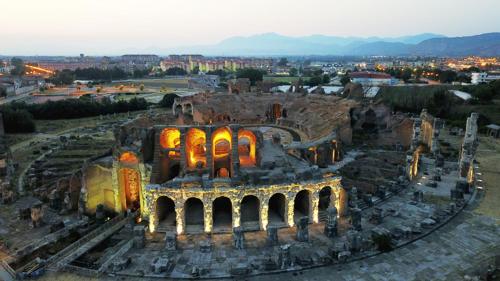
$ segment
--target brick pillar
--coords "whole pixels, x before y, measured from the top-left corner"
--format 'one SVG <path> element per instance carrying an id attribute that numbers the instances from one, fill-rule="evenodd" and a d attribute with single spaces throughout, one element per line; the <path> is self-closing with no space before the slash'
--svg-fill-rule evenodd
<path id="1" fill-rule="evenodd" d="M 183 127 L 181 127 L 180 129 L 179 127 L 180 133 L 180 175 L 183 176 L 187 170 L 186 148 L 186 142 L 187 132 L 187 128 Z"/>
<path id="2" fill-rule="evenodd" d="M 212 155 L 213 151 L 212 146 L 212 134 L 214 130 L 214 126 L 208 126 L 205 128 L 206 138 L 206 161 L 207 165 L 206 166 L 210 180 L 211 179 L 213 178 L 213 159 Z"/>
<path id="3" fill-rule="evenodd" d="M 231 177 L 236 178 L 239 176 L 239 168 L 240 166 L 238 148 L 238 132 L 241 126 L 237 125 L 230 125 L 231 133 L 232 131 L 231 146 L 232 144 L 231 159 L 232 163 L 231 172 L 232 172 Z"/>

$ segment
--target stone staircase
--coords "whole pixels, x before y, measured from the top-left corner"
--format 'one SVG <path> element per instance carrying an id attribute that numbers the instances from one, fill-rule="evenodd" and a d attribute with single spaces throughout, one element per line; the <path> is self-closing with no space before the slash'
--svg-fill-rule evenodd
<path id="1" fill-rule="evenodd" d="M 123 217 L 123 215 L 119 215 L 114 218 L 106 222 L 74 243 L 64 249 L 48 259 L 46 262 L 45 268 L 48 270 L 56 271 L 70 263 L 97 245 L 117 231 L 122 228 L 125 224 L 129 222 L 130 217 Z"/>

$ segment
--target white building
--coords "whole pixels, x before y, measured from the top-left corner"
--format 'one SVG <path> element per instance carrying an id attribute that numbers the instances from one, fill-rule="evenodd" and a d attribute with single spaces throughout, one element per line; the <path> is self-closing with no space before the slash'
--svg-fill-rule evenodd
<path id="1" fill-rule="evenodd" d="M 487 83 L 495 80 L 499 80 L 500 78 L 500 74 L 491 74 L 484 72 L 479 73 L 473 72 L 475 73 L 471 73 L 471 83 L 475 85 L 483 83 Z"/>

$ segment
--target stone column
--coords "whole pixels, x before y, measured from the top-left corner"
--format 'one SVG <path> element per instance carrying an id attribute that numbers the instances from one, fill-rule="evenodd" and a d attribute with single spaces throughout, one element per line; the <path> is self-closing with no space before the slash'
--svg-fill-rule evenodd
<path id="1" fill-rule="evenodd" d="M 240 201 L 236 199 L 237 200 L 233 200 L 231 197 L 232 211 L 232 225 L 234 228 L 242 226 L 241 225 L 241 221 L 240 214 L 241 214 L 240 209 Z"/>
<path id="2" fill-rule="evenodd" d="M 212 215 L 213 217 L 212 208 L 212 202 L 208 200 L 203 200 L 204 208 L 204 229 L 205 233 L 209 233 L 212 232 L 212 228 L 213 226 L 212 224 L 213 220 Z"/>
<path id="3" fill-rule="evenodd" d="M 354 229 L 359 231 L 362 229 L 361 220 L 362 218 L 361 209 L 357 208 L 352 208 L 350 214 L 351 212 L 351 223 Z"/>
<path id="4" fill-rule="evenodd" d="M 337 217 L 337 209 L 334 207 L 329 207 L 327 210 L 328 217 L 327 218 L 327 222 L 326 222 L 324 231 L 326 236 L 330 238 L 338 236 L 337 235 L 337 224 L 338 226 Z"/>
<path id="5" fill-rule="evenodd" d="M 185 203 L 176 201 L 175 204 L 176 225 L 176 230 L 177 234 L 181 234 L 185 232 L 184 226 L 185 224 L 184 208 L 184 204 Z"/>
<path id="6" fill-rule="evenodd" d="M 187 128 L 185 127 L 181 127 L 179 128 L 180 134 L 180 175 L 183 176 L 187 170 L 187 165 L 186 150 L 186 146 Z"/>
<path id="7" fill-rule="evenodd" d="M 270 226 L 267 230 L 267 245 L 270 246 L 274 246 L 279 244 L 278 235 L 278 228 L 274 226 Z"/>
<path id="8" fill-rule="evenodd" d="M 232 172 L 231 177 L 234 178 L 238 178 L 239 176 L 239 168 L 240 166 L 238 148 L 238 132 L 241 126 L 237 125 L 231 125 L 228 127 L 230 127 L 232 135 L 231 140 L 231 159 L 232 163 L 231 172 Z"/>
<path id="9" fill-rule="evenodd" d="M 309 223 L 309 218 L 307 217 L 301 217 L 297 225 L 296 239 L 301 242 L 305 242 L 309 241 L 309 229 L 308 231 Z"/>
<path id="10" fill-rule="evenodd" d="M 295 223 L 294 222 L 294 196 L 287 195 L 289 196 L 286 196 L 287 203 L 286 201 L 285 213 L 286 219 L 285 217 L 286 222 L 288 225 L 288 227 L 293 227 Z"/>
<path id="11" fill-rule="evenodd" d="M 312 215 L 312 222 L 314 223 L 318 223 L 319 221 L 319 192 L 317 191 L 313 192 L 312 193 L 311 204 L 311 208 L 310 212 Z M 310 221 L 311 223 L 311 218 Z"/>
<path id="12" fill-rule="evenodd" d="M 259 218 L 260 222 L 260 226 L 261 230 L 266 230 L 268 225 L 268 211 L 269 197 L 267 200 L 262 198 L 259 198 L 260 204 L 260 214 Z"/>
<path id="13" fill-rule="evenodd" d="M 241 227 L 237 227 L 233 228 L 233 237 L 234 247 L 239 250 L 243 250 L 244 248 L 244 243 L 245 239 L 244 238 L 244 233 Z"/>

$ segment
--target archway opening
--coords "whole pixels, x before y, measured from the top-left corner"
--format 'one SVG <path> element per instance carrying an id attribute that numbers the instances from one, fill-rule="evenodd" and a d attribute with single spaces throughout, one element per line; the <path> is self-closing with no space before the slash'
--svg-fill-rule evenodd
<path id="1" fill-rule="evenodd" d="M 136 168 L 139 160 L 135 154 L 131 152 L 125 152 L 120 155 L 120 163 L 123 167 L 119 171 L 119 181 L 121 189 L 125 196 L 124 204 L 122 206 L 133 211 L 140 209 L 140 175 Z"/>
<path id="2" fill-rule="evenodd" d="M 238 135 L 238 151 L 239 159 L 241 167 L 251 167 L 256 165 L 256 138 L 253 132 L 246 130 L 239 130 Z"/>
<path id="3" fill-rule="evenodd" d="M 176 157 L 176 158 L 180 157 L 180 152 L 178 151 L 173 150 L 175 149 L 179 150 L 180 146 L 180 130 L 173 128 L 167 128 L 163 130 L 162 131 L 160 135 L 160 144 L 164 149 L 168 149 L 169 151 L 168 156 L 171 157 Z"/>
<path id="4" fill-rule="evenodd" d="M 213 217 L 213 232 L 228 232 L 232 231 L 232 204 L 230 199 L 226 197 L 219 197 L 213 201 L 212 210 L 213 214 L 212 219 Z"/>
<path id="5" fill-rule="evenodd" d="M 327 217 L 327 213 L 326 210 L 331 206 L 333 206 L 332 197 L 333 193 L 331 187 L 327 186 L 325 186 L 320 190 L 319 195 L 319 202 L 318 206 L 319 212 L 319 220 L 322 221 L 326 221 Z"/>
<path id="6" fill-rule="evenodd" d="M 214 177 L 231 177 L 231 151 L 232 147 L 231 140 L 232 135 L 230 130 L 226 127 L 222 127 L 214 131 L 212 138 L 212 152 L 214 164 Z"/>
<path id="7" fill-rule="evenodd" d="M 274 121 L 275 120 L 282 117 L 282 105 L 280 104 L 272 104 L 271 110 L 271 114 Z"/>
<path id="8" fill-rule="evenodd" d="M 365 121 L 362 125 L 362 128 L 365 130 L 372 131 L 376 130 L 377 126 L 377 117 L 375 111 L 374 111 L 371 109 L 370 109 L 366 111 L 365 116 Z"/>
<path id="9" fill-rule="evenodd" d="M 189 168 L 195 168 L 199 167 L 201 168 L 206 167 L 206 136 L 205 132 L 200 129 L 196 128 L 190 128 L 187 134 L 186 143 L 187 164 Z"/>
<path id="10" fill-rule="evenodd" d="M 202 233 L 204 230 L 204 208 L 203 203 L 200 199 L 196 198 L 189 198 L 185 203 L 184 210 L 186 229 L 186 233 Z"/>
<path id="11" fill-rule="evenodd" d="M 240 207 L 240 211 L 241 213 L 240 218 L 241 226 L 246 230 L 256 230 L 260 229 L 259 224 L 260 217 L 259 213 L 260 207 L 260 203 L 259 199 L 255 196 L 251 195 L 247 195 L 242 199 Z"/>
<path id="12" fill-rule="evenodd" d="M 301 217 L 306 216 L 310 218 L 310 196 L 309 191 L 305 190 L 301 190 L 295 197 L 294 202 L 294 219 L 296 223 Z"/>
<path id="13" fill-rule="evenodd" d="M 285 213 L 286 199 L 284 195 L 280 193 L 277 193 L 272 196 L 269 200 L 268 213 L 268 225 L 276 225 L 281 226 L 286 223 L 285 218 Z"/>
<path id="14" fill-rule="evenodd" d="M 158 221 L 158 226 L 157 230 L 161 229 L 165 229 L 166 231 L 170 231 L 174 230 L 175 232 L 176 221 L 175 204 L 173 200 L 166 196 L 162 196 L 157 199 L 156 206 L 156 214 Z"/>

